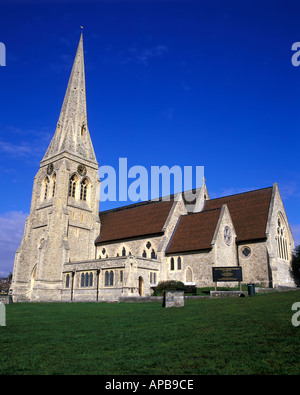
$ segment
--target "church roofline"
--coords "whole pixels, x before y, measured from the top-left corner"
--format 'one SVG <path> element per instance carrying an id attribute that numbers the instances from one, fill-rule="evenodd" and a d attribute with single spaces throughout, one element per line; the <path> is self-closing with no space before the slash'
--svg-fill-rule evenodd
<path id="1" fill-rule="evenodd" d="M 163 196 L 163 197 L 156 198 L 152 200 L 143 201 L 129 204 L 130 205 L 121 206 L 111 209 L 99 212 L 100 215 L 117 211 L 120 211 L 133 208 L 136 207 L 149 204 L 167 201 L 178 201 L 174 199 L 176 196 L 181 195 L 187 193 L 194 193 L 202 188 L 202 185 L 200 188 L 196 188 L 189 190 L 184 191 L 177 193 Z M 190 202 L 186 202 L 191 204 L 193 204 Z"/>
<path id="2" fill-rule="evenodd" d="M 157 200 L 149 200 L 140 202 L 132 203 L 128 205 L 116 207 L 112 209 L 104 210 L 106 211 L 99 211 L 99 215 L 115 212 L 133 208 L 145 205 L 159 202 L 163 201 L 167 201 L 174 200 L 174 196 L 175 196 L 181 193 L 176 193 L 178 194 L 173 194 L 162 197 L 157 198 Z M 261 188 L 257 189 L 243 192 L 229 195 L 222 196 L 217 198 L 210 199 L 210 201 L 215 201 L 219 199 L 223 199 L 229 197 L 242 195 L 255 192 L 269 189 L 274 187 L 269 187 Z M 197 189 L 199 189 L 202 187 L 186 191 L 182 191 L 181 194 L 190 192 L 195 193 Z M 190 213 L 185 214 L 187 215 L 191 215 L 198 214 L 192 212 Z M 212 208 L 214 209 L 204 210 L 207 211 L 216 210 L 219 208 Z"/>
<path id="3" fill-rule="evenodd" d="M 209 199 L 212 201 L 214 201 L 218 199 L 222 199 L 235 196 L 242 195 L 259 191 L 267 190 L 268 189 L 272 189 L 273 187 L 274 186 L 270 186 L 268 187 L 260 188 L 247 191 L 233 194 L 229 195 L 225 195 L 220 197 Z"/>

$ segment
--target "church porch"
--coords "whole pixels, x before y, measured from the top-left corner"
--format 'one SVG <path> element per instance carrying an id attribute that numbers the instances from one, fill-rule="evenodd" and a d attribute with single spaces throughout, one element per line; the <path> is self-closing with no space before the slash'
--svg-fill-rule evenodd
<path id="1" fill-rule="evenodd" d="M 78 262 L 69 262 L 64 264 L 62 294 L 62 301 L 118 301 L 120 297 L 126 297 L 128 296 L 137 298 L 151 295 L 151 291 L 150 287 L 157 285 L 160 263 L 155 259 L 137 257 L 130 255 L 125 257 L 117 257 Z"/>

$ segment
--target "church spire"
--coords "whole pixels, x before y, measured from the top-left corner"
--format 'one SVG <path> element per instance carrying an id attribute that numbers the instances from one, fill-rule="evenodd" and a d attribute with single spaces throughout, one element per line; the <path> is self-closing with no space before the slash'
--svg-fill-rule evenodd
<path id="1" fill-rule="evenodd" d="M 64 99 L 57 125 L 55 133 L 43 159 L 43 161 L 47 160 L 61 153 L 66 152 L 93 162 L 97 163 L 87 124 L 86 92 L 85 81 L 84 56 L 83 49 L 83 34 L 81 33 L 80 39 L 72 69 Z"/>

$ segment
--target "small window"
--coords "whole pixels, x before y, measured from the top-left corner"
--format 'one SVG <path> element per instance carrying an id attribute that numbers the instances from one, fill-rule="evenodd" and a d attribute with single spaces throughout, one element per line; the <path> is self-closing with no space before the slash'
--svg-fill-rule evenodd
<path id="1" fill-rule="evenodd" d="M 84 282 L 85 278 L 84 273 L 82 273 L 81 276 L 81 287 L 84 287 L 85 281 Z"/>
<path id="2" fill-rule="evenodd" d="M 245 247 L 243 247 L 242 252 L 243 257 L 245 258 L 249 258 L 251 255 L 251 249 L 247 246 Z"/>
<path id="3" fill-rule="evenodd" d="M 150 272 L 150 284 L 156 284 L 156 273 L 154 272 Z"/>
<path id="4" fill-rule="evenodd" d="M 145 249 L 142 254 L 142 257 L 146 258 L 147 256 Z"/>
<path id="5" fill-rule="evenodd" d="M 229 246 L 231 243 L 232 239 L 231 230 L 229 226 L 225 226 L 224 231 L 224 237 L 225 243 Z"/>
<path id="6" fill-rule="evenodd" d="M 105 286 L 109 286 L 109 273 L 107 270 L 105 273 Z"/>
<path id="7" fill-rule="evenodd" d="M 66 282 L 65 287 L 68 288 L 69 288 L 70 279 L 70 275 L 68 273 L 66 276 Z"/>
<path id="8" fill-rule="evenodd" d="M 151 259 L 156 259 L 156 254 L 154 250 L 155 249 L 152 249 L 151 254 Z"/>
<path id="9" fill-rule="evenodd" d="M 109 285 L 112 286 L 113 286 L 114 282 L 114 275 L 113 271 L 110 271 L 109 278 Z"/>
<path id="10" fill-rule="evenodd" d="M 177 260 L 177 270 L 181 270 L 181 257 L 178 257 Z"/>
<path id="11" fill-rule="evenodd" d="M 93 286 L 93 273 L 91 272 L 89 276 L 89 286 Z"/>
<path id="12" fill-rule="evenodd" d="M 126 251 L 125 247 L 123 247 L 122 252 L 122 256 L 126 256 Z"/>
<path id="13" fill-rule="evenodd" d="M 174 268 L 174 259 L 172 256 L 170 263 L 170 270 L 172 270 L 173 272 Z"/>
<path id="14" fill-rule="evenodd" d="M 120 273 L 120 281 L 122 284 L 123 280 L 123 270 L 121 270 Z"/>

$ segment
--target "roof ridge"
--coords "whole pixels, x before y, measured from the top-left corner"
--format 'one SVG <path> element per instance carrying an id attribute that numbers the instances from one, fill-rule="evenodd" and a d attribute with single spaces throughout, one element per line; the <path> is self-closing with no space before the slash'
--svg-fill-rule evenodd
<path id="1" fill-rule="evenodd" d="M 161 196 L 158 198 L 154 198 L 157 200 L 152 200 L 150 199 L 146 201 L 144 201 L 128 204 L 130 205 L 120 206 L 115 208 L 102 211 L 99 211 L 99 214 L 103 214 L 120 211 L 145 205 L 148 204 L 156 203 L 161 202 L 174 201 L 175 196 L 179 194 L 184 194 L 188 192 L 190 192 L 194 193 L 198 190 L 202 188 L 200 186 L 199 188 L 195 188 L 188 190 L 175 193 L 169 195 Z M 168 198 L 170 199 L 168 201 L 167 197 Z"/>
<path id="2" fill-rule="evenodd" d="M 99 212 L 100 215 L 109 213 L 121 211 L 132 208 L 139 207 L 149 204 L 164 202 L 173 201 L 173 199 L 168 200 L 164 200 L 161 198 L 158 199 L 160 200 L 151 200 L 145 201 L 129 204 L 130 205 L 121 206 L 111 209 Z"/>
<path id="3" fill-rule="evenodd" d="M 221 199 L 233 196 L 243 195 L 244 194 L 251 193 L 264 190 L 268 189 L 272 189 L 272 186 L 268 186 L 270 187 L 266 187 L 253 190 L 242 192 L 234 194 L 222 196 L 217 198 L 209 199 L 210 200 L 214 200 Z"/>

